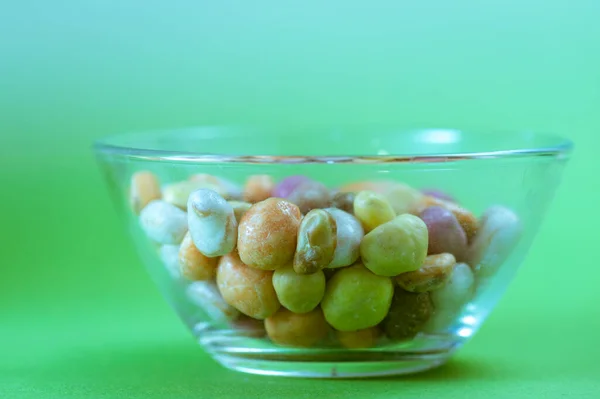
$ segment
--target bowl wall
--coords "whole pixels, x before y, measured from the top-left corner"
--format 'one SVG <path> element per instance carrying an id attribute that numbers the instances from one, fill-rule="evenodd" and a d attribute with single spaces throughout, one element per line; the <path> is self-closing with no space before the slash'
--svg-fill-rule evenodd
<path id="1" fill-rule="evenodd" d="M 209 135 L 188 131 L 183 134 L 158 134 L 154 136 L 138 136 L 148 151 L 140 153 L 127 148 L 137 142 L 132 137 L 109 143 L 122 148 L 101 145 L 97 151 L 98 159 L 116 203 L 147 270 L 165 297 L 203 347 L 225 366 L 244 371 L 267 374 L 323 377 L 380 375 L 412 372 L 433 367 L 443 362 L 476 332 L 505 290 L 523 260 L 542 221 L 545 211 L 558 184 L 567 159 L 565 151 L 552 149 L 552 138 L 534 137 L 528 142 L 521 137 L 493 137 L 486 148 L 486 137 L 479 135 L 470 136 L 455 132 L 432 141 L 433 136 L 413 133 L 388 136 L 372 136 L 367 139 L 344 139 L 332 134 L 323 134 L 330 148 L 316 147 L 318 136 L 306 135 L 297 147 L 282 139 L 255 133 L 246 135 L 244 144 L 238 141 L 239 136 L 215 138 L 212 145 Z M 322 183 L 332 190 L 354 182 L 369 181 L 392 181 L 407 184 L 418 190 L 436 189 L 448 194 L 479 218 L 495 206 L 505 209 L 518 217 L 518 235 L 502 253 L 488 255 L 501 259 L 501 266 L 492 273 L 475 273 L 474 295 L 445 323 L 423 330 L 415 338 L 404 340 L 381 339 L 373 348 L 344 349 L 331 340 L 309 348 L 278 346 L 264 337 L 263 322 L 244 317 L 232 321 L 219 317 L 194 294 L 194 282 L 183 279 L 174 263 L 174 250 L 170 253 L 148 238 L 140 226 L 138 215 L 131 211 L 128 197 L 132 175 L 140 171 L 149 171 L 156 175 L 162 186 L 183 180 L 200 173 L 227 179 L 242 188 L 249 176 L 267 174 L 277 181 L 293 175 L 303 175 Z M 230 155 L 244 155 L 245 145 L 249 155 L 269 155 L 267 164 L 256 160 L 230 159 Z M 491 151 L 508 151 L 518 147 L 525 151 L 518 156 L 482 155 Z M 227 157 L 195 158 L 200 149 L 211 156 L 224 152 L 227 140 L 230 150 Z M 547 144 L 551 150 L 527 155 L 533 144 Z M 283 160 L 271 157 L 281 154 L 309 156 Z M 398 155 L 397 160 L 369 158 L 378 154 L 382 156 Z M 336 157 L 331 164 L 320 158 L 329 154 Z M 263 140 L 275 140 L 266 146 L 259 146 Z M 344 159 L 348 154 L 365 159 Z M 469 151 L 476 151 L 480 154 L 473 157 Z M 177 152 L 186 147 L 189 152 Z"/>

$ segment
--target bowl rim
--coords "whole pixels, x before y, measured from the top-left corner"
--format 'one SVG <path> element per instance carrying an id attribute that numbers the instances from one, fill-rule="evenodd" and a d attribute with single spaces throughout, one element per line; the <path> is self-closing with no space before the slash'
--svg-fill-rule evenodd
<path id="1" fill-rule="evenodd" d="M 573 141 L 555 134 L 536 131 L 491 131 L 477 128 L 477 132 L 484 132 L 489 136 L 520 135 L 538 139 L 544 138 L 551 141 L 552 145 L 534 146 L 525 146 L 521 148 L 483 151 L 448 152 L 416 154 L 406 153 L 399 153 L 375 155 L 301 155 L 277 155 L 267 154 L 245 155 L 146 148 L 117 144 L 113 142 L 123 138 L 153 134 L 168 134 L 203 129 L 227 129 L 227 134 L 233 131 L 246 133 L 257 132 L 255 128 L 244 126 L 206 125 L 179 128 L 129 132 L 106 136 L 95 141 L 92 146 L 96 154 L 131 160 L 178 163 L 233 163 L 256 164 L 351 164 L 430 163 L 449 162 L 484 159 L 544 158 L 568 158 L 573 148 Z M 415 129 L 395 128 L 394 134 L 434 132 L 450 132 L 454 134 L 474 134 L 473 130 L 466 130 L 450 128 L 419 128 Z"/>

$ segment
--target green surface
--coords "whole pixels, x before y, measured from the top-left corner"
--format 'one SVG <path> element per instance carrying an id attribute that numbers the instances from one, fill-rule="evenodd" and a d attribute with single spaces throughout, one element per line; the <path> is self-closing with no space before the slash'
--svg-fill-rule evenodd
<path id="1" fill-rule="evenodd" d="M 0 398 L 108 398 L 349 397 L 488 397 L 600 397 L 599 297 L 600 269 L 597 264 L 599 212 L 600 78 L 600 5 L 599 1 L 476 1 L 374 2 L 250 2 L 74 1 L 26 1 L 3 4 L 0 8 L 0 252 Z M 295 122 L 394 122 L 408 126 L 490 127 L 497 129 L 531 129 L 558 132 L 575 140 L 576 150 L 542 228 L 519 275 L 477 336 L 446 367 L 416 376 L 368 381 L 313 381 L 249 376 L 224 370 L 206 356 L 168 308 L 146 276 L 122 230 L 89 150 L 91 139 L 116 131 L 181 126 L 205 123 L 267 120 Z"/>

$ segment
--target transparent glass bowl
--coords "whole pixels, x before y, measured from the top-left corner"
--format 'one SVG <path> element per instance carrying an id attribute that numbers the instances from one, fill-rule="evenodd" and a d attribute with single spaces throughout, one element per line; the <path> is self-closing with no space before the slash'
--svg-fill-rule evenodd
<path id="1" fill-rule="evenodd" d="M 477 331 L 506 288 L 526 254 L 554 192 L 571 149 L 571 142 L 551 135 L 524 133 L 498 135 L 435 128 L 410 131 L 355 129 L 287 130 L 220 127 L 195 128 L 121 135 L 96 142 L 95 151 L 114 198 L 152 279 L 204 349 L 225 367 L 245 372 L 273 375 L 316 377 L 353 377 L 411 373 L 441 365 Z M 247 199 L 256 202 L 274 194 L 284 197 L 250 206 L 226 201 Z M 347 210 L 343 217 L 332 217 L 336 211 L 309 211 L 312 207 L 325 208 L 336 205 Z M 423 259 L 428 254 L 451 253 Z"/>

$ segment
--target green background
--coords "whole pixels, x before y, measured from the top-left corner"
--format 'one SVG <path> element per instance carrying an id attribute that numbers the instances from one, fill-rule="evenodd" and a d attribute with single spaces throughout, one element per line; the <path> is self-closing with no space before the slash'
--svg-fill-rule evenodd
<path id="1" fill-rule="evenodd" d="M 598 252 L 599 162 L 595 159 L 600 140 L 600 4 L 597 0 L 545 1 L 246 1 L 25 1 L 0 3 L 0 252 L 0 398 L 150 397 L 213 398 L 226 397 L 431 397 L 598 397 L 600 393 L 600 308 Z M 316 381 L 250 376 L 223 370 L 205 355 L 153 288 L 122 228 L 90 151 L 92 139 L 114 132 L 203 124 L 264 121 L 293 123 L 396 123 L 409 126 L 443 126 L 464 128 L 529 129 L 557 132 L 572 139 L 577 147 L 548 215 L 521 271 L 496 309 L 475 338 L 445 367 L 416 376 L 365 381 Z"/>

